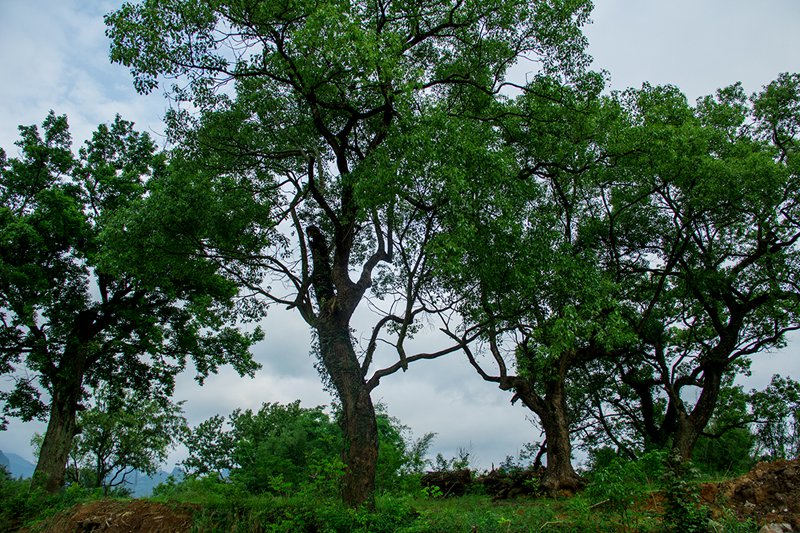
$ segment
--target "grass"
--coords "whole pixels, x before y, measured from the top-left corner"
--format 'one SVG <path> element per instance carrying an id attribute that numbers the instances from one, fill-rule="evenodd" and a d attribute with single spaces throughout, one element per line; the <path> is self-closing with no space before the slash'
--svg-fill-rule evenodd
<path id="1" fill-rule="evenodd" d="M 486 495 L 469 495 L 451 498 L 433 498 L 386 495 L 377 498 L 375 511 L 346 509 L 334 498 L 321 498 L 304 495 L 287 497 L 273 496 L 251 496 L 234 501 L 213 501 L 205 494 L 203 507 L 195 516 L 195 531 L 266 532 L 293 532 L 302 531 L 379 533 L 384 532 L 413 533 L 496 532 L 570 532 L 658 531 L 659 518 L 647 510 L 629 512 L 624 516 L 591 503 L 581 496 L 558 500 L 543 498 L 523 498 L 512 500 L 494 501 Z M 195 503 L 192 499 L 185 496 L 181 501 Z"/>
<path id="2" fill-rule="evenodd" d="M 335 495 L 309 490 L 291 495 L 251 495 L 236 484 L 203 479 L 195 479 L 161 486 L 154 496 L 147 501 L 165 504 L 178 512 L 192 506 L 193 532 L 215 532 L 246 533 L 311 531 L 325 533 L 351 532 L 358 533 L 438 533 L 479 532 L 484 533 L 543 532 L 664 532 L 662 494 L 656 494 L 650 484 L 641 484 L 635 491 L 618 478 L 608 477 L 605 488 L 596 494 L 588 490 L 570 498 L 523 497 L 507 500 L 494 500 L 483 493 L 447 498 L 429 496 L 420 491 L 403 494 L 385 494 L 377 497 L 375 510 L 345 508 Z M 38 523 L 47 532 L 47 518 L 78 503 L 96 500 L 100 494 L 71 488 L 55 496 L 30 493 L 22 482 L 0 483 L 3 500 L 0 506 L 0 531 L 15 531 L 19 526 Z M 719 520 L 719 530 L 745 533 L 758 531 L 753 523 L 739 524 L 732 513 Z M 612 497 L 619 491 L 636 495 L 632 500 Z"/>

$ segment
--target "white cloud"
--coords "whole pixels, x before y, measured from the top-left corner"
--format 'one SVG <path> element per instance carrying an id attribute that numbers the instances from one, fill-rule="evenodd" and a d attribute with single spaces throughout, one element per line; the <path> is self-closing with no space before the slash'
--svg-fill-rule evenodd
<path id="1" fill-rule="evenodd" d="M 800 46 L 800 4 L 794 0 L 775 0 L 757 4 L 746 0 L 710 0 L 699 2 L 692 0 L 673 0 L 669 2 L 618 0 L 605 0 L 594 4 L 593 23 L 587 29 L 591 53 L 595 59 L 594 67 L 610 70 L 613 89 L 639 87 L 645 80 L 655 84 L 669 83 L 677 86 L 686 93 L 690 101 L 741 80 L 746 91 L 753 92 L 776 77 L 780 72 L 800 72 L 800 57 L 795 52 Z"/>
<path id="2" fill-rule="evenodd" d="M 13 144 L 17 139 L 17 125 L 40 124 L 50 110 L 68 116 L 75 143 L 79 144 L 89 137 L 98 124 L 111 121 L 117 113 L 129 120 L 135 120 L 140 130 L 160 133 L 163 129 L 161 118 L 165 109 L 164 100 L 157 94 L 142 96 L 135 93 L 125 67 L 110 64 L 108 45 L 102 15 L 122 2 L 82 2 L 78 0 L 49 0 L 32 2 L 0 2 L 0 47 L 5 51 L 0 58 L 0 71 L 3 77 L 0 88 L 0 145 L 14 156 Z"/>

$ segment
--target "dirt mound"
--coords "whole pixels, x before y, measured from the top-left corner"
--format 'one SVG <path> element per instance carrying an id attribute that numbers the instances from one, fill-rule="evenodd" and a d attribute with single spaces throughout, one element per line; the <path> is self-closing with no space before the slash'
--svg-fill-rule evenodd
<path id="1" fill-rule="evenodd" d="M 760 463 L 748 473 L 736 479 L 716 485 L 707 483 L 701 487 L 701 499 L 715 507 L 723 506 L 733 510 L 742 519 L 751 518 L 760 524 L 771 523 L 787 523 L 792 525 L 795 530 L 800 530 L 800 458 L 793 460 L 783 460 L 767 463 Z"/>
<path id="2" fill-rule="evenodd" d="M 170 506 L 158 503 L 140 500 L 127 501 L 99 500 L 74 507 L 51 518 L 30 532 L 43 533 L 88 533 L 92 532 L 123 533 L 137 532 L 142 533 L 182 533 L 191 531 L 193 508 L 188 506 Z"/>

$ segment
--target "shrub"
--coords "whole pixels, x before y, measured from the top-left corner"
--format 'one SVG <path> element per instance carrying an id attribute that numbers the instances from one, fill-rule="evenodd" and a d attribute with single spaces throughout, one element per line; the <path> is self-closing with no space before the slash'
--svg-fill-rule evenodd
<path id="1" fill-rule="evenodd" d="M 687 461 L 683 461 L 675 454 L 669 456 L 663 477 L 665 500 L 664 525 L 667 530 L 679 533 L 707 532 L 710 513 L 707 507 L 699 505 L 699 488 L 695 480 L 697 476 L 697 470 Z"/>
<path id="2" fill-rule="evenodd" d="M 650 491 L 656 488 L 663 471 L 664 452 L 658 451 L 651 451 L 635 461 L 627 461 L 617 457 L 612 459 L 604 466 L 598 467 L 589 473 L 589 483 L 586 488 L 585 495 L 597 505 L 602 503 L 609 508 L 621 514 L 623 518 L 627 518 L 628 512 L 635 502 Z"/>

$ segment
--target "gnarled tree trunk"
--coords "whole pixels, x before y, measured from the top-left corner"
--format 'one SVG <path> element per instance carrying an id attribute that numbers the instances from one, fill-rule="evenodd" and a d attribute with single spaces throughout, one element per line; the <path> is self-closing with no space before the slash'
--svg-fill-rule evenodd
<path id="1" fill-rule="evenodd" d="M 672 450 L 684 461 L 691 459 L 694 447 L 698 439 L 707 426 L 712 416 L 716 406 L 722 384 L 722 368 L 708 366 L 704 371 L 702 391 L 691 413 L 685 412 L 682 403 L 679 409 L 672 446 Z"/>
<path id="2" fill-rule="evenodd" d="M 344 504 L 354 507 L 364 504 L 374 506 L 375 477 L 378 455 L 378 434 L 375 410 L 350 338 L 349 328 L 346 322 L 336 323 L 335 316 L 328 320 L 322 320 L 317 328 L 320 344 L 321 358 L 342 403 L 342 426 L 345 442 L 343 457 L 346 467 L 342 490 Z"/>
<path id="3" fill-rule="evenodd" d="M 33 489 L 41 488 L 50 493 L 58 492 L 64 484 L 66 475 L 66 466 L 74 437 L 79 431 L 76 420 L 76 415 L 82 394 L 82 384 L 83 376 L 82 367 L 77 360 L 72 360 L 70 365 L 65 368 L 60 368 L 58 374 L 52 383 L 52 392 L 49 421 L 43 440 L 31 485 Z"/>
<path id="4" fill-rule="evenodd" d="M 306 230 L 309 236 L 313 262 L 311 281 L 320 308 L 313 324 L 318 334 L 321 360 L 342 404 L 342 426 L 345 443 L 343 457 L 346 468 L 343 481 L 342 496 L 344 503 L 352 508 L 362 505 L 373 507 L 378 453 L 378 437 L 376 416 L 370 393 L 352 343 L 349 321 L 361 298 L 364 291 L 350 280 L 347 273 L 348 251 L 352 245 L 343 238 L 338 246 L 334 269 L 331 265 L 331 256 L 326 239 L 318 228 L 311 226 Z"/>
<path id="5" fill-rule="evenodd" d="M 516 386 L 517 394 L 524 404 L 538 416 L 543 428 L 547 445 L 546 450 L 547 464 L 541 485 L 550 495 L 556 495 L 565 492 L 573 492 L 584 486 L 584 480 L 575 472 L 571 462 L 571 445 L 567 412 L 567 406 L 563 380 L 557 378 L 546 383 L 545 397 L 538 396 L 527 383 Z"/>
<path id="6" fill-rule="evenodd" d="M 547 465 L 542 483 L 542 487 L 550 494 L 557 494 L 565 491 L 573 492 L 581 488 L 585 484 L 581 477 L 575 472 L 571 462 L 571 444 L 569 430 L 569 425 L 566 414 L 566 402 L 561 398 L 546 397 L 545 402 L 549 408 L 546 413 L 539 414 L 544 431 L 547 444 Z"/>

